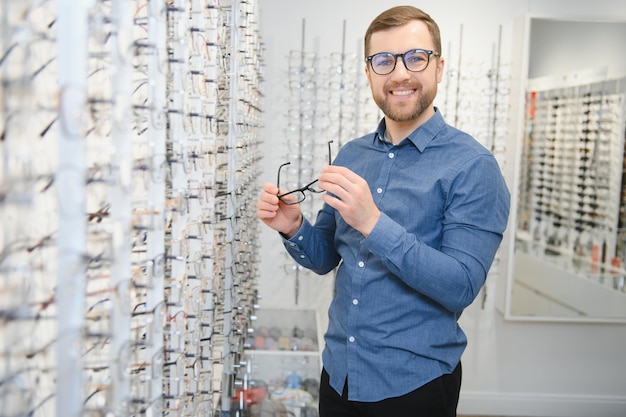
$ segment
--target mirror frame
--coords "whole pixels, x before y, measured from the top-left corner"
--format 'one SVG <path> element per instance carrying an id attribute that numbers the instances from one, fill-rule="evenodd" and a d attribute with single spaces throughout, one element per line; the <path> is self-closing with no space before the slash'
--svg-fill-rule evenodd
<path id="1" fill-rule="evenodd" d="M 514 281 L 516 236 L 518 215 L 517 211 L 518 201 L 518 191 L 520 184 L 520 172 L 522 160 L 522 150 L 525 120 L 526 91 L 528 86 L 531 34 L 532 19 L 540 19 L 562 21 L 599 23 L 603 22 L 618 23 L 626 23 L 623 17 L 589 18 L 582 18 L 578 16 L 551 16 L 527 14 L 515 20 L 513 26 L 513 40 L 511 46 L 511 74 L 509 122 L 508 130 L 515 142 L 507 147 L 505 155 L 507 161 L 513 161 L 504 167 L 503 172 L 511 190 L 511 209 L 508 226 L 501 246 L 502 260 L 503 285 L 499 285 L 496 297 L 496 307 L 503 315 L 505 320 L 521 322 L 560 322 L 583 323 L 626 323 L 626 316 L 622 318 L 617 318 L 582 316 L 569 317 L 513 314 L 511 310 Z"/>

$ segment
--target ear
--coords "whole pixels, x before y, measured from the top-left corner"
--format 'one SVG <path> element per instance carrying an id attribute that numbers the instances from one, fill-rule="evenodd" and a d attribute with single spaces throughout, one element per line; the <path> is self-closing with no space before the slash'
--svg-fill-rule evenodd
<path id="1" fill-rule="evenodd" d="M 371 71 L 370 67 L 366 61 L 365 65 L 364 70 L 368 83 L 371 89 Z"/>
<path id="2" fill-rule="evenodd" d="M 442 56 L 437 58 L 438 63 L 437 66 L 436 77 L 437 83 L 440 83 L 442 80 L 444 72 L 445 60 Z"/>

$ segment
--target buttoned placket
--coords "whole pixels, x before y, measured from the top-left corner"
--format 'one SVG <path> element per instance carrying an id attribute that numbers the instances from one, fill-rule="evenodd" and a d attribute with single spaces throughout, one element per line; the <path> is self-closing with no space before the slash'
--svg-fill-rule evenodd
<path id="1" fill-rule="evenodd" d="M 354 290 L 352 294 L 352 305 L 353 309 L 357 308 L 359 304 L 360 284 L 358 284 L 361 280 L 365 270 L 366 262 L 360 259 L 357 264 L 359 272 L 353 281 L 353 286 Z M 348 342 L 353 343 L 356 341 L 355 332 L 356 334 L 356 325 L 351 324 L 356 322 L 358 313 L 356 310 L 351 313 L 351 317 L 350 324 L 348 330 Z M 362 249 L 361 252 L 363 256 L 367 256 L 367 252 Z"/>
<path id="2" fill-rule="evenodd" d="M 367 260 L 370 252 L 364 247 L 361 247 L 356 267 L 355 275 L 352 279 L 352 284 L 351 303 L 347 329 L 348 366 L 348 372 L 354 379 L 358 367 L 356 349 L 358 349 L 358 322 L 359 310 L 361 303 L 360 299 L 362 284 L 361 284 L 367 268 Z M 375 185 L 375 200 L 378 205 L 384 197 L 385 188 L 389 180 L 393 166 L 395 162 L 396 154 L 392 147 L 387 152 L 379 177 L 379 183 Z"/>

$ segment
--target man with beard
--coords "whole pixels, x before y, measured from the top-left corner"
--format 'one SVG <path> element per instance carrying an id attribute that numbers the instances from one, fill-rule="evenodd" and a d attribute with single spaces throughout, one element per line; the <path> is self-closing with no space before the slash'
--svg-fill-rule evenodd
<path id="1" fill-rule="evenodd" d="M 296 195 L 266 182 L 257 204 L 257 217 L 282 235 L 286 249 L 299 264 L 321 274 L 336 270 L 335 294 L 329 310 L 329 326 L 325 336 L 319 404 L 321 417 L 455 416 L 461 383 L 461 356 L 468 340 L 457 322 L 463 310 L 472 303 L 484 283 L 507 224 L 510 196 L 494 156 L 469 135 L 448 125 L 433 103 L 444 69 L 439 28 L 428 14 L 409 5 L 388 9 L 373 20 L 364 36 L 365 70 L 374 100 L 385 115 L 374 132 L 344 144 L 332 165 L 326 166 L 318 178 L 318 187 L 326 192 L 314 226 L 302 216 Z"/>

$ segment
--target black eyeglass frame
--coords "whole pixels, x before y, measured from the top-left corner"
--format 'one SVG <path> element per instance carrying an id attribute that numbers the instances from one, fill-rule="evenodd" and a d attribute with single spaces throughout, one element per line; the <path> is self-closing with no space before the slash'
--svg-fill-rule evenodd
<path id="1" fill-rule="evenodd" d="M 319 181 L 316 179 L 302 187 L 294 190 L 289 191 L 285 193 L 277 195 L 278 199 L 285 204 L 290 205 L 295 205 L 300 203 L 306 199 L 305 190 L 314 193 L 322 193 L 325 191 L 312 188 L 310 187 Z M 287 162 L 280 165 L 278 171 L 276 185 L 280 191 L 280 176 L 282 168 L 286 166 L 291 164 L 291 162 Z M 328 164 L 332 165 L 331 144 L 333 140 L 328 141 Z M 296 197 L 301 196 L 294 201 L 289 201 L 284 199 L 284 196 L 294 195 Z"/>
<path id="2" fill-rule="evenodd" d="M 369 63 L 372 70 L 375 74 L 380 75 L 388 75 L 392 73 L 395 69 L 397 65 L 397 60 L 400 56 L 404 65 L 407 70 L 411 72 L 423 72 L 428 68 L 430 61 L 432 55 L 436 56 L 440 56 L 440 52 L 432 50 L 427 50 L 419 48 L 415 48 L 400 54 L 395 54 L 388 52 L 382 52 L 368 56 L 364 60 Z M 406 55 L 413 52 L 425 52 L 427 56 L 426 64 L 423 69 L 417 70 L 411 70 L 407 64 L 405 60 Z M 393 56 L 394 58 L 394 64 L 390 71 L 386 73 L 380 73 L 375 70 L 372 61 L 373 58 L 381 55 L 386 55 L 390 57 Z"/>

